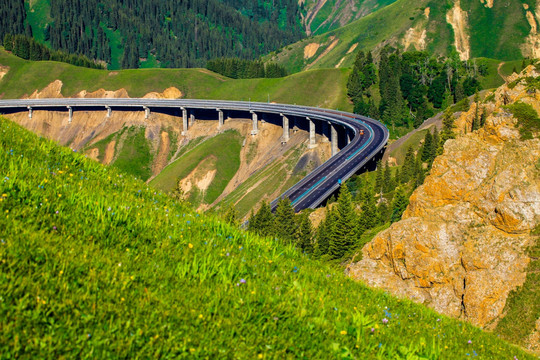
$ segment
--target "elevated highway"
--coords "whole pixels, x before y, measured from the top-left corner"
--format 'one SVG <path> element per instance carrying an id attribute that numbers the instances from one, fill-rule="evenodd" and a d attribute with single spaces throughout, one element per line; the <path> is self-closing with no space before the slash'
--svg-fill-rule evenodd
<path id="1" fill-rule="evenodd" d="M 282 142 L 289 140 L 290 122 L 303 122 L 302 126 L 308 130 L 311 147 L 315 145 L 315 133 L 317 128 L 329 137 L 332 144 L 332 157 L 286 191 L 270 204 L 273 210 L 280 198 L 288 197 L 296 211 L 317 207 L 339 188 L 342 183 L 355 173 L 383 154 L 388 138 L 388 131 L 384 125 L 377 121 L 369 118 L 344 112 L 318 108 L 293 105 L 235 101 L 202 100 L 180 99 L 176 100 L 131 98 L 119 99 L 86 99 L 64 98 L 56 99 L 0 100 L 0 113 L 27 111 L 30 118 L 34 110 L 68 111 L 70 123 L 75 111 L 93 111 L 106 110 L 109 117 L 112 111 L 132 110 L 143 110 L 147 119 L 153 111 L 173 111 L 182 117 L 184 131 L 188 130 L 190 120 L 194 121 L 194 110 L 216 111 L 220 126 L 224 121 L 223 111 L 250 113 L 253 123 L 252 135 L 257 135 L 259 117 L 268 114 L 281 117 L 283 131 Z M 340 139 L 343 146 L 338 150 Z"/>

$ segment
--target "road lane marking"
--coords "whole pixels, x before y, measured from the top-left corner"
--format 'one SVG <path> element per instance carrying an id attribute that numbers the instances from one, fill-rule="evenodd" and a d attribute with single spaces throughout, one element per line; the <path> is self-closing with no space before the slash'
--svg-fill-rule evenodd
<path id="1" fill-rule="evenodd" d="M 302 194 L 295 200 L 291 203 L 292 205 L 296 203 L 311 191 L 323 182 L 326 178 L 326 176 L 325 176 L 314 185 Z"/>

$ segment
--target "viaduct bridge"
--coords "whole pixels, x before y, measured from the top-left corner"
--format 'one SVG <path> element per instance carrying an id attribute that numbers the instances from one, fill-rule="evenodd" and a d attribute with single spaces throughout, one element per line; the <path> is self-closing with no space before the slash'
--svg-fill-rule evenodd
<path id="1" fill-rule="evenodd" d="M 74 111 L 106 111 L 107 117 L 111 116 L 112 111 L 129 111 L 140 110 L 145 112 L 145 117 L 149 118 L 152 111 L 174 115 L 182 118 L 184 134 L 196 119 L 218 119 L 220 127 L 224 124 L 225 116 L 252 117 L 252 136 L 258 135 L 259 121 L 268 121 L 282 126 L 283 130 L 281 141 L 285 143 L 289 141 L 291 128 L 305 130 L 309 133 L 309 147 L 316 147 L 316 133 L 331 141 L 332 157 L 286 191 L 270 204 L 274 210 L 280 198 L 288 197 L 296 211 L 319 206 L 339 188 L 342 183 L 355 173 L 363 170 L 382 156 L 388 139 L 389 133 L 385 126 L 378 121 L 362 116 L 334 110 L 293 105 L 252 102 L 180 99 L 176 100 L 130 98 L 122 99 L 86 99 L 64 98 L 56 99 L 0 100 L 0 113 L 9 113 L 26 111 L 31 119 L 34 110 L 65 111 L 69 113 L 69 124 L 72 120 Z"/>

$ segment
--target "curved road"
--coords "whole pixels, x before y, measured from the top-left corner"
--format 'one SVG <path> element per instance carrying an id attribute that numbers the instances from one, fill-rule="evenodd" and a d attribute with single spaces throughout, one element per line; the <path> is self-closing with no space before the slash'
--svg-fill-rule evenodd
<path id="1" fill-rule="evenodd" d="M 219 109 L 260 113 L 270 113 L 309 118 L 315 121 L 325 121 L 350 129 L 354 134 L 353 140 L 339 152 L 285 192 L 271 203 L 272 210 L 277 205 L 277 201 L 283 197 L 289 197 L 295 210 L 299 211 L 306 208 L 314 208 L 318 206 L 338 188 L 340 184 L 366 165 L 371 160 L 381 154 L 388 140 L 388 131 L 384 125 L 377 121 L 369 118 L 349 113 L 318 108 L 292 105 L 233 101 L 199 100 L 180 99 L 176 100 L 128 98 L 124 99 L 84 99 L 66 98 L 58 99 L 0 100 L 0 113 L 3 109 L 24 111 L 29 107 L 36 110 L 43 109 L 51 109 L 71 107 L 75 110 L 90 110 L 101 107 L 108 108 L 159 108 Z"/>

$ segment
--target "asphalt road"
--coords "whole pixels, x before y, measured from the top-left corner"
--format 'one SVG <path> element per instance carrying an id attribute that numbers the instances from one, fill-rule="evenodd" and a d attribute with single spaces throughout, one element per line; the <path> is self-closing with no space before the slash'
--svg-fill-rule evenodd
<path id="1" fill-rule="evenodd" d="M 279 114 L 301 117 L 308 117 L 316 121 L 327 121 L 350 129 L 355 133 L 351 142 L 335 155 L 281 195 L 271 203 L 273 210 L 281 197 L 289 197 L 296 212 L 303 209 L 317 207 L 351 176 L 366 165 L 369 161 L 383 151 L 388 139 L 388 131 L 384 125 L 375 120 L 358 115 L 325 109 L 292 105 L 268 103 L 229 101 L 180 99 L 176 100 L 127 98 L 123 99 L 85 99 L 67 98 L 58 99 L 0 100 L 0 109 L 26 111 L 29 106 L 36 110 L 72 107 L 74 111 L 81 110 L 90 110 L 101 107 L 122 108 L 137 108 L 141 110 L 145 107 L 152 108 L 216 109 Z M 362 129 L 365 135 L 360 135 Z"/>

